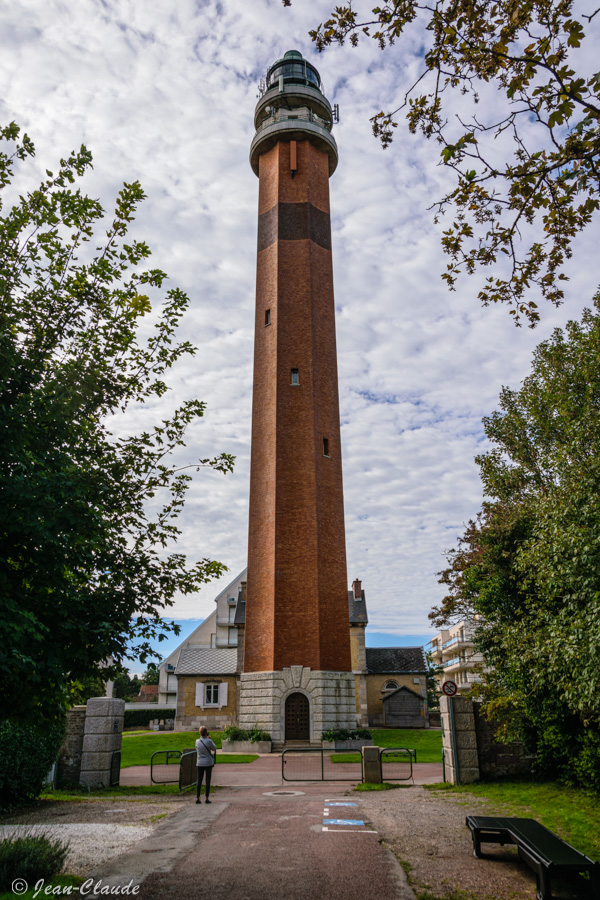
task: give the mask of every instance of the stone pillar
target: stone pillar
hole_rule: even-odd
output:
[[[80,784],[89,787],[109,786],[110,782],[111,761],[113,752],[121,749],[125,706],[124,701],[119,699],[99,698],[90,698],[87,703],[80,778]]]
[[[66,735],[60,750],[56,775],[56,783],[58,787],[79,785],[83,747],[86,713],[86,705],[79,705],[71,708],[67,713],[67,726]]]
[[[471,783],[480,779],[479,763],[473,703],[460,696],[449,698],[442,694],[440,702],[446,781],[454,784]],[[452,717],[454,721],[454,740],[453,738]],[[450,704],[454,704],[452,710]]]
[[[362,755],[362,766],[363,782],[367,783],[376,784],[382,784],[380,756],[381,748],[372,746],[363,746],[361,751]]]

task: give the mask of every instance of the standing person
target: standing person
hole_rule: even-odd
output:
[[[206,726],[201,726],[199,730],[200,738],[196,741],[197,761],[197,796],[196,803],[201,803],[200,799],[201,787],[204,774],[206,774],[205,791],[206,803],[210,803],[209,797],[211,780],[212,768],[215,762],[214,755],[217,748],[213,742],[209,737],[209,732]]]

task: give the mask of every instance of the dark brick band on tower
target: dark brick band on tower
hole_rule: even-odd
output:
[[[290,51],[268,71],[266,88],[257,105],[250,162],[259,179],[258,237],[248,566],[243,688],[252,673],[277,673],[297,666],[315,673],[338,673],[345,686],[351,669],[342,477],[329,198],[329,178],[337,164],[337,147],[330,132],[333,122],[331,106],[321,91],[319,72],[296,51]],[[311,688],[304,689],[311,704]]]

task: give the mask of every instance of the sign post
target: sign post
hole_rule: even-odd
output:
[[[456,683],[450,680],[446,680],[442,685],[442,691],[448,699],[448,706],[450,722],[451,739],[452,747],[454,775],[456,784],[460,784],[459,776],[458,753],[455,724],[454,711],[454,705],[453,698],[457,693],[458,689]]]

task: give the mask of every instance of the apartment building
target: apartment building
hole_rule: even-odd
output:
[[[468,690],[476,683],[481,681],[480,675],[473,670],[483,664],[483,656],[475,650],[474,637],[477,623],[470,621],[464,620],[447,629],[439,632],[431,641],[426,649],[431,655],[432,661],[437,665],[442,666],[442,671],[437,678],[440,690],[443,680],[453,680],[457,685],[459,692],[464,692]]]

